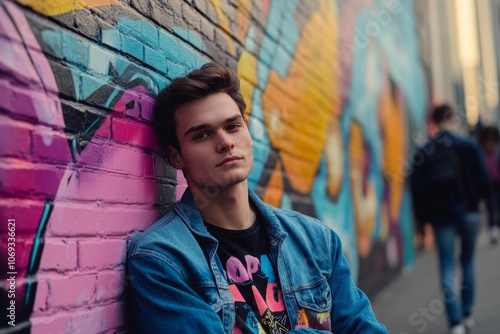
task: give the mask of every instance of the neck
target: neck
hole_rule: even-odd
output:
[[[222,228],[234,230],[240,230],[248,228],[255,222],[256,214],[250,204],[248,193],[247,182],[245,181],[224,189],[216,189],[214,195],[206,195],[200,190],[195,188],[192,192],[202,217],[205,222]]]
[[[438,124],[438,127],[440,131],[452,131],[454,129],[454,125],[453,121],[449,120],[450,121],[441,122],[443,123]]]

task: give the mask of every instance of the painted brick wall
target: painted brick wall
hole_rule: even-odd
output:
[[[171,80],[213,59],[232,67],[240,75],[255,144],[255,165],[249,183],[265,201],[284,208],[292,208],[319,218],[339,232],[356,281],[370,296],[402,269],[411,265],[414,258],[414,236],[408,190],[405,180],[412,133],[425,127],[427,91],[420,61],[413,2],[409,0],[313,0],[84,0],[80,1],[0,0],[0,208],[1,310],[15,302],[15,317],[3,317],[1,326],[16,332],[49,333],[112,333],[126,331],[123,294],[129,278],[123,273],[127,242],[135,232],[149,226],[182,194],[186,183],[158,150],[151,126],[152,108],[155,94]],[[15,262],[9,256],[8,232],[12,233],[15,221]],[[15,291],[5,282],[15,276]]]

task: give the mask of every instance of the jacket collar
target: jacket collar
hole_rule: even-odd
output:
[[[180,201],[175,204],[174,209],[190,229],[195,233],[202,236],[211,236],[206,228],[192,193],[188,187],[184,193]],[[251,202],[259,212],[261,216],[268,225],[270,233],[278,237],[284,237],[286,234],[283,229],[273,207],[263,202],[251,188],[248,189],[249,197]]]

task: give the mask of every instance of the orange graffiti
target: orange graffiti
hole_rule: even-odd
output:
[[[276,172],[272,174],[271,179],[269,183],[266,187],[266,189],[262,197],[263,201],[272,205],[279,207],[281,204],[281,199],[284,189],[283,176],[281,172],[281,164],[278,162],[276,169],[275,168]]]
[[[329,189],[333,192],[338,191],[342,174],[341,170],[342,152],[338,119],[339,115],[339,93],[338,85],[339,71],[336,47],[337,33],[335,9],[330,1],[320,1],[318,11],[312,14],[303,31],[286,78],[281,78],[277,72],[271,71],[268,84],[262,96],[265,123],[271,144],[278,152],[284,170],[293,189],[304,194],[310,193],[323,154],[327,154],[329,165],[338,168],[335,173],[329,173]],[[333,43],[325,43],[325,38]],[[279,173],[276,167],[274,173]]]
[[[369,180],[366,171],[366,166],[370,165],[369,156],[366,151],[363,135],[361,127],[358,123],[353,123],[351,129],[349,146],[350,158],[350,183],[352,191],[352,199],[354,210],[359,255],[362,257],[368,256],[371,248],[371,239],[375,226],[375,219],[377,203],[377,199],[375,189],[373,182]]]
[[[384,89],[379,101],[379,116],[383,143],[383,164],[382,169],[387,181],[389,189],[390,221],[399,221],[400,213],[400,208],[403,196],[405,176],[404,173],[405,168],[404,164],[406,156],[406,141],[401,139],[406,137],[406,122],[400,94],[396,88],[392,88],[388,78],[385,81]]]

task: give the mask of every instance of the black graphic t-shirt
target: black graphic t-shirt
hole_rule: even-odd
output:
[[[245,334],[250,333],[257,334],[264,333],[275,334],[286,333],[291,329],[278,279],[270,259],[270,240],[266,229],[261,223],[261,219],[257,219],[251,227],[245,230],[229,230],[206,224],[209,231],[219,242],[218,255],[224,267],[229,284],[231,293],[235,303],[236,318],[233,334]]]

